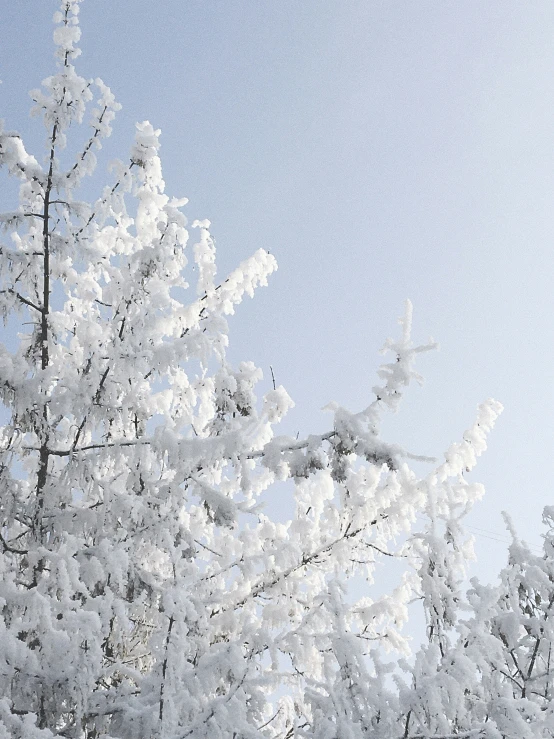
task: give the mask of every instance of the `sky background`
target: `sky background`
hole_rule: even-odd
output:
[[[259,247],[272,251],[280,265],[269,286],[241,305],[231,323],[232,361],[251,359],[265,371],[264,389],[271,383],[269,365],[296,403],[282,431],[302,434],[326,430],[331,420],[320,409],[332,399],[356,411],[368,405],[384,338],[395,333],[406,297],[414,303],[414,339],[424,342],[430,335],[440,343],[440,351],[422,356],[418,367],[427,380],[423,388],[411,387],[401,412],[386,425],[386,435],[415,453],[438,456],[473,423],[476,406],[491,395],[506,407],[472,478],[486,483],[486,497],[471,514],[480,564],[473,570],[489,580],[505,562],[507,537],[499,511],[510,511],[523,538],[540,545],[542,506],[553,503],[554,393],[553,136],[554,4],[549,1],[481,0],[382,2],[378,0],[131,0],[88,0],[82,4],[80,75],[104,79],[123,106],[100,161],[101,171],[112,158],[127,158],[136,122],[147,119],[162,130],[162,158],[168,195],[188,196],[187,216],[211,219],[222,276]],[[28,149],[41,157],[45,130],[29,117],[28,91],[54,70],[51,17],[58,4],[53,0],[21,0],[3,4],[0,38],[0,118],[23,135]],[[0,177],[0,205],[15,207],[15,185]]]

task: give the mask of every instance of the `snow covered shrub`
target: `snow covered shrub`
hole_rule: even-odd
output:
[[[415,346],[411,340],[411,305],[407,305],[400,338],[387,341],[374,399],[358,414],[337,406],[329,432],[299,440],[275,435],[274,427],[293,404],[283,387],[271,388],[259,403],[254,392],[262,373],[248,361],[233,368],[226,358],[228,315],[276,269],[275,259],[262,248],[223,279],[216,278],[215,250],[207,221],[193,221],[194,245],[191,251],[183,200],[166,196],[158,151],[159,132],[147,122],[138,125],[129,159],[113,164],[113,177],[93,203],[78,200],[82,181],[95,170],[96,155],[119,107],[103,81],[82,79],[73,66],[79,51],[78,0],[64,0],[55,18],[56,73],[31,95],[47,129],[47,150],[43,163],[27,152],[19,134],[0,128],[0,164],[19,184],[19,208],[3,215],[0,248],[0,307],[6,323],[6,343],[0,345],[0,382],[5,422],[0,428],[0,737],[118,739],[325,737],[513,736],[500,726],[509,699],[523,728],[550,715],[549,649],[550,569],[512,549],[517,565],[496,594],[474,587],[475,622],[463,622],[461,641],[454,638],[467,545],[459,520],[483,490],[461,474],[473,467],[501,407],[494,400],[481,405],[476,422],[425,477],[416,474],[404,449],[380,438],[382,414],[397,410],[404,388],[415,378],[414,359],[433,345]],[[421,597],[428,620],[428,644],[418,656],[406,682],[383,661],[383,650],[408,651],[400,631],[413,599]],[[405,578],[386,596],[354,600],[346,585],[353,576],[373,582],[382,563],[393,555],[406,564]],[[296,512],[289,521],[270,520],[262,505],[277,480],[293,487]],[[67,165],[66,136],[77,142],[87,114],[91,132]],[[430,521],[427,530],[413,530],[417,513]],[[475,633],[493,641],[474,646]],[[513,624],[511,608],[522,616]]]

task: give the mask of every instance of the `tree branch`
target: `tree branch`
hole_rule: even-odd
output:
[[[30,300],[26,298],[16,291],[10,288],[2,292],[6,292],[15,296],[19,301],[27,306],[32,308],[41,314],[43,313],[43,309],[42,309]]]

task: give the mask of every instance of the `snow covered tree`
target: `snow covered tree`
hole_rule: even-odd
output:
[[[407,736],[428,736],[445,735],[494,739],[535,739],[554,736],[554,728],[552,650],[554,646],[554,509],[550,506],[544,509],[544,522],[548,527],[542,555],[533,554],[527,545],[520,541],[508,519],[508,525],[513,537],[507,565],[500,573],[500,584],[496,586],[482,585],[475,578],[467,595],[468,618],[460,618],[453,612],[449,622],[452,638],[445,647],[433,649],[432,643],[421,650],[413,670],[413,689],[405,693],[412,730]]]
[[[293,404],[283,387],[270,387],[259,403],[253,391],[263,375],[250,361],[233,368],[226,358],[227,316],[277,268],[274,257],[261,249],[223,279],[216,278],[215,249],[207,221],[192,221],[197,236],[191,251],[183,200],[165,195],[159,153],[159,132],[147,122],[138,125],[129,160],[113,163],[111,181],[91,204],[78,199],[83,180],[95,170],[97,153],[119,107],[105,83],[80,77],[73,65],[79,53],[78,0],[63,0],[54,20],[57,70],[32,97],[48,133],[44,160],[28,153],[19,134],[0,128],[0,164],[19,185],[19,207],[1,218],[0,299],[6,342],[0,345],[0,389],[4,410],[0,432],[0,738],[50,739],[54,737],[135,739],[304,737],[314,739],[407,736],[442,736],[456,730],[461,720],[448,714],[442,721],[419,685],[434,680],[450,651],[464,547],[458,521],[483,490],[462,475],[476,463],[501,406],[492,400],[481,406],[475,424],[423,478],[410,467],[410,454],[379,435],[383,414],[398,408],[405,387],[415,378],[414,359],[434,345],[414,346],[411,340],[411,306],[407,304],[400,337],[384,345],[391,359],[381,366],[372,401],[358,414],[333,405],[330,431],[301,440],[275,435],[274,428]],[[482,670],[481,686],[494,681],[500,702],[508,689],[546,714],[551,687],[543,673],[550,660],[543,617],[551,607],[545,568],[531,567],[541,584],[521,575],[522,632],[515,636],[506,618],[495,621],[495,637],[518,661]],[[408,649],[400,631],[414,597],[421,597],[429,618],[429,653],[410,668],[414,682],[395,689],[382,649]],[[402,558],[407,574],[383,597],[353,599],[346,586],[354,575],[373,583],[379,567],[391,556]],[[262,506],[276,481],[289,481],[296,508],[291,520],[269,520]],[[431,520],[429,531],[412,531],[418,512]],[[512,579],[502,602],[509,608],[520,586]],[[94,98],[87,136],[80,127]],[[475,618],[489,618],[480,607]]]

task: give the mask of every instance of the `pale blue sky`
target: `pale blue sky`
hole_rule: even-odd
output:
[[[421,358],[425,388],[413,388],[390,433],[416,453],[439,454],[472,422],[476,405],[490,395],[503,402],[506,408],[474,477],[487,484],[487,497],[471,518],[474,525],[504,534],[499,510],[507,508],[528,541],[540,542],[540,511],[553,497],[551,477],[554,434],[553,220],[554,3],[483,0],[380,2],[368,0],[170,0],[121,2],[88,0],[82,5],[83,54],[77,65],[82,75],[103,77],[123,106],[104,160],[127,156],[136,120],[148,119],[162,130],[162,155],[168,193],[190,197],[189,218],[211,218],[222,273],[262,245],[276,255],[280,268],[268,288],[240,307],[231,325],[232,358],[255,360],[269,378],[269,365],[297,403],[285,430],[291,432],[323,429],[328,421],[319,409],[332,398],[354,410],[367,405],[382,342],[392,332],[406,296],[414,302],[414,337],[425,341],[430,334],[441,343],[441,351]],[[44,133],[28,119],[28,91],[53,70],[51,36],[55,0],[20,0],[3,6],[0,53],[0,115],[37,150]],[[497,569],[506,556],[502,545],[479,538],[478,553]],[[2,204],[10,201],[5,179],[0,179]]]

